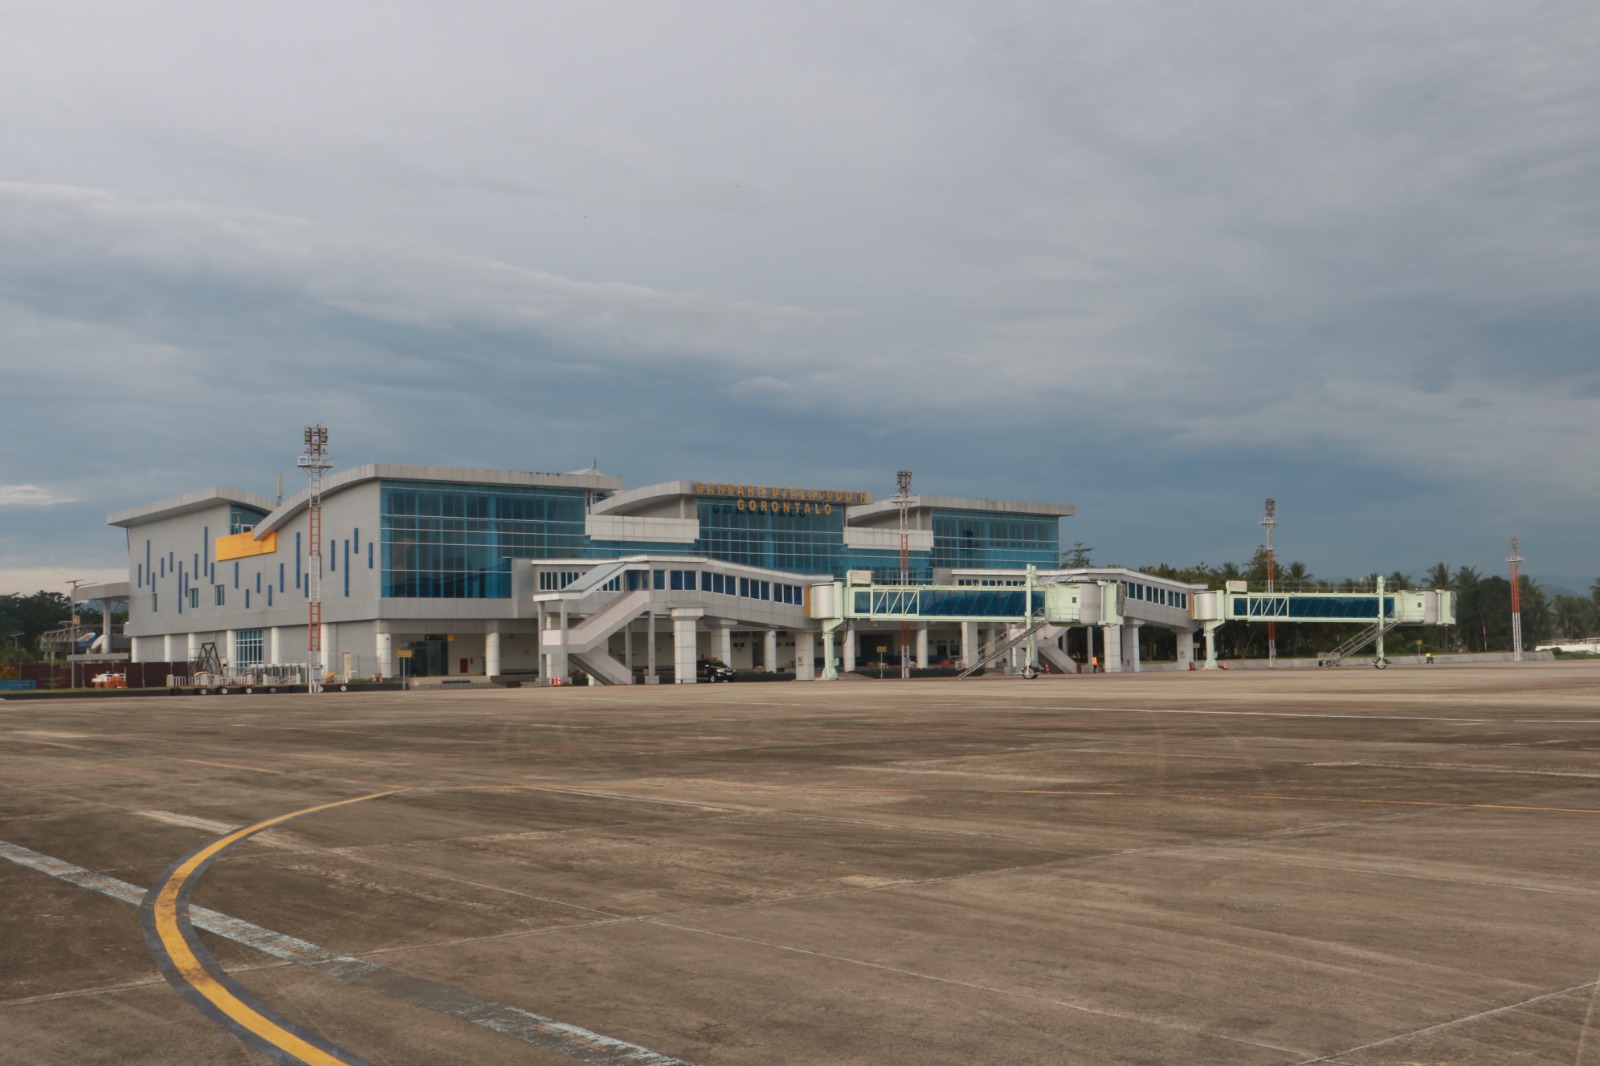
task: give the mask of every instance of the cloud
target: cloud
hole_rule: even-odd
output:
[[[30,484],[0,484],[0,507],[11,506],[46,506],[64,503],[75,502],[73,497],[58,494],[50,489]]]
[[[1125,485],[1124,528],[1094,539],[1136,541],[1161,516],[1130,501],[1171,469],[1205,469],[1222,456],[1256,479],[1318,476],[1364,522],[1362,487],[1384,498],[1435,482],[1434,523],[1463,529],[1522,509],[1576,530],[1600,517],[1582,456],[1600,447],[1600,235],[1598,10],[1575,0],[1304,4],[1236,0],[1180,9],[1166,3],[825,2],[821,7],[597,5],[561,16],[495,2],[451,21],[410,0],[303,11],[291,30],[276,8],[207,15],[158,0],[134,14],[112,3],[85,19],[39,4],[0,38],[0,92],[29,104],[0,113],[12,182],[0,185],[0,335],[11,407],[0,424],[0,478],[114,506],[280,469],[306,421],[334,426],[337,457],[566,469],[600,454],[632,483],[709,469],[733,476],[847,478],[914,465],[942,490],[1064,499]]]

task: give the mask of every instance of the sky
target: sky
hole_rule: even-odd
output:
[[[1328,578],[1464,565],[1499,574],[1516,532],[1527,573],[1586,594],[1600,557],[1600,8],[1590,0],[1363,0],[1287,4],[1279,0],[656,2],[122,2],[9,0],[0,24],[0,593],[126,578],[126,541],[106,513],[208,486],[298,491],[302,427],[325,423],[336,468],[380,461],[564,472],[597,464],[629,487],[682,478],[893,492],[899,468],[925,493],[1075,504],[1061,537],[1119,565],[1245,562],[1263,540],[1264,499],[1277,499],[1277,554]]]

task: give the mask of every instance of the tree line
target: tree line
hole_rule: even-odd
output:
[[[74,608],[69,597],[62,593],[42,590],[31,595],[9,594],[0,595],[0,663],[33,662],[41,658],[39,639],[42,634],[60,627],[71,620]],[[99,627],[100,611],[80,604],[77,617],[83,624]],[[127,619],[124,613],[114,611],[113,622],[122,622]]]

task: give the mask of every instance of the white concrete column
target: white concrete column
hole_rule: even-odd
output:
[[[646,626],[647,656],[647,683],[657,683],[659,678],[657,667],[656,614],[652,608],[647,614]]]
[[[227,629],[224,634],[225,638],[223,652],[225,663],[225,670],[229,673],[236,673],[237,639],[237,631],[233,629]]]
[[[808,630],[794,632],[796,661],[795,666],[796,680],[808,681],[815,679],[815,634]]]
[[[335,640],[336,632],[334,624],[325,622],[320,624],[320,657],[323,676],[336,670],[337,649]],[[448,674],[448,662],[446,671]]]
[[[268,647],[267,651],[269,664],[280,664],[284,663],[282,645],[282,627],[269,627],[268,634]]]
[[[140,657],[140,648],[141,638],[137,637],[130,637],[130,661],[135,663],[144,661]]]
[[[732,665],[733,629],[732,623],[722,623],[718,628],[719,643],[717,650],[717,657],[725,664]]]
[[[769,630],[764,633],[763,656],[764,669],[769,673],[777,671],[778,633],[774,630]]]
[[[845,674],[856,670],[856,647],[857,639],[855,630],[851,628],[846,628],[843,633],[841,657],[842,655],[842,669]]]
[[[963,620],[960,624],[960,656],[963,668],[971,668],[975,663],[975,658],[977,654],[977,636],[975,623]]]
[[[697,682],[696,671],[697,643],[696,633],[698,621],[704,614],[704,608],[673,608],[671,612],[673,630],[675,683],[680,684],[693,684]]]
[[[622,629],[623,647],[623,664],[628,670],[631,676],[633,666],[633,642],[632,631],[634,623],[631,619]]]
[[[175,640],[173,634],[167,634],[162,636],[162,661],[169,663],[173,661],[174,644]],[[108,613],[105,617],[109,617]],[[109,646],[107,650],[109,654]]]
[[[376,672],[383,678],[394,676],[393,638],[391,633],[385,630],[381,630],[376,633],[375,640],[375,652],[377,660]],[[278,632],[275,628],[273,631],[275,646]]]
[[[485,677],[493,677],[501,675],[501,644],[502,634],[498,623],[491,623],[488,631],[485,635]]]
[[[1122,639],[1124,655],[1131,672],[1136,673],[1141,672],[1141,655],[1139,634],[1143,621],[1128,621],[1122,628]]]
[[[1206,656],[1204,669],[1209,670],[1217,669],[1216,644],[1216,631],[1221,622],[1208,621],[1203,623]]]
[[[927,623],[922,623],[916,628],[915,643],[916,650],[915,655],[917,668],[926,669],[929,665],[929,632]]]
[[[1097,654],[1095,636],[1097,626],[1091,625],[1085,625],[1086,643],[1086,651],[1083,665],[1085,670],[1093,672]]]
[[[1188,670],[1193,663],[1194,643],[1194,634],[1192,630],[1183,629],[1176,632],[1177,654],[1177,669],[1182,670]]]
[[[837,669],[835,665],[834,644],[834,632],[831,628],[822,633],[823,670],[819,680],[837,680]]]
[[[1103,658],[1104,668],[1107,673],[1122,673],[1122,626],[1105,626],[1103,628],[1104,654]]]
[[[192,632],[187,634],[187,660],[192,663],[198,656],[200,652],[200,634]]]

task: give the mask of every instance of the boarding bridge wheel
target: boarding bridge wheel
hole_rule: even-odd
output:
[[[1379,656],[1372,661],[1375,668],[1381,670],[1386,668],[1389,664],[1387,658]]]
[[[1026,679],[1032,680],[1038,677],[1040,672],[1037,667],[1030,665],[1025,665],[1021,671],[1022,676]]]

